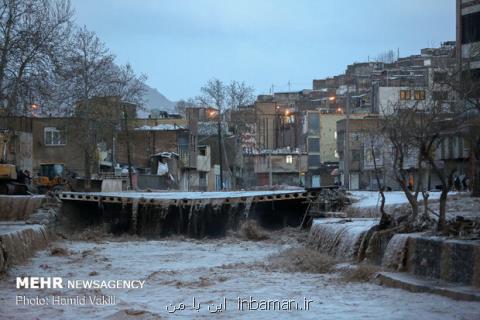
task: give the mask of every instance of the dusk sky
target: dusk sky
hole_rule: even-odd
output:
[[[312,79],[335,75],[343,72],[348,64],[376,58],[381,52],[399,48],[401,56],[417,53],[422,47],[437,46],[442,42],[455,39],[455,0],[449,0],[275,0],[178,0],[174,1],[152,0],[73,0],[77,23],[95,31],[117,57],[117,63],[130,62],[137,72],[148,74],[147,83],[158,90],[172,101],[199,95],[200,87],[209,79],[215,77],[227,82],[234,80],[244,81],[255,87],[257,94],[268,93],[273,83],[275,91],[287,91],[290,80],[292,90],[312,87]]]

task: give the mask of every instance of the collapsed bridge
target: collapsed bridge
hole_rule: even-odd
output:
[[[59,196],[63,204],[63,213],[60,218],[62,225],[69,230],[101,225],[107,231],[115,234],[128,233],[154,238],[176,234],[182,234],[197,238],[208,236],[224,236],[227,230],[235,230],[247,219],[255,219],[261,226],[272,229],[290,226],[299,226],[305,214],[310,200],[318,197],[322,189],[313,190],[295,189],[290,190],[260,191],[202,192],[118,192],[111,193],[99,192],[94,193],[74,192],[63,192]],[[335,187],[324,187],[330,189]]]

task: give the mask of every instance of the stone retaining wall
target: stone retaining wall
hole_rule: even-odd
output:
[[[480,287],[480,240],[459,240],[430,236],[421,233],[401,234],[395,229],[376,231],[377,219],[317,219],[312,226],[309,237],[310,244],[317,249],[341,260],[360,261],[366,261],[372,264],[381,265],[386,269],[407,272],[414,275],[432,279],[437,279],[476,287]]]

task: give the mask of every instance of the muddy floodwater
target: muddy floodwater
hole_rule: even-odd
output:
[[[317,274],[270,271],[261,265],[270,256],[292,246],[292,242],[285,239],[278,241],[246,241],[233,237],[215,240],[198,240],[175,238],[159,241],[147,241],[139,239],[90,241],[55,241],[49,250],[40,251],[25,265],[12,268],[0,281],[0,319],[151,319],[190,318],[255,319],[479,319],[480,303],[459,301],[430,294],[414,293],[367,283],[340,281],[337,273]],[[63,287],[46,289],[16,289],[16,278],[25,276],[62,277]],[[69,283],[81,284],[76,287],[67,287]]]

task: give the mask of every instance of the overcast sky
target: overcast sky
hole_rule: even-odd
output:
[[[148,75],[148,84],[157,89],[172,101],[199,95],[200,88],[208,79],[215,77],[227,82],[231,80],[242,80],[255,87],[257,93],[267,93],[273,84],[276,91],[286,91],[290,80],[292,90],[312,87],[312,79],[343,73],[348,64],[374,58],[389,49],[400,50],[400,56],[417,53],[422,47],[437,46],[442,42],[455,39],[455,0],[203,0],[73,0],[77,24],[86,26],[97,33],[117,57],[117,63],[130,62],[136,71]]]

